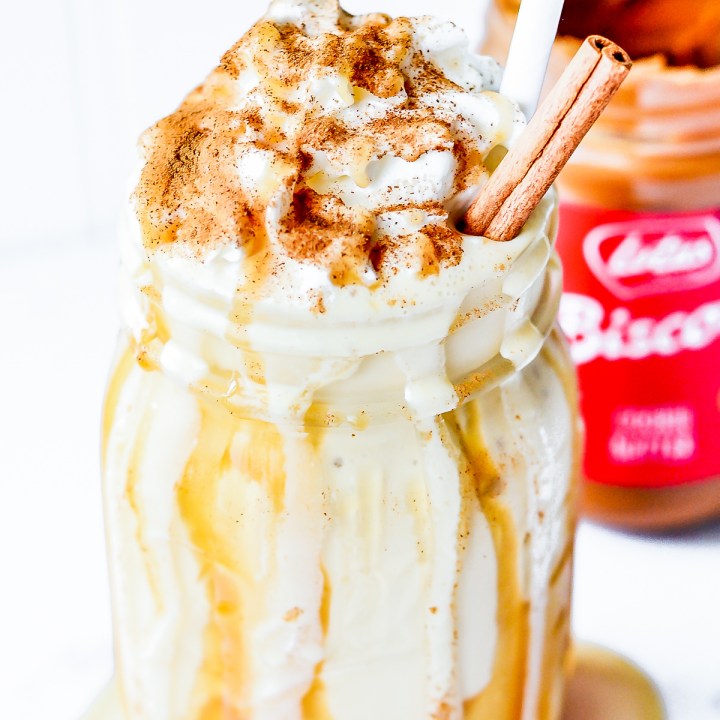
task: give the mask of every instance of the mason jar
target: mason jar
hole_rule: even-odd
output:
[[[127,720],[286,720],[557,719],[569,658],[570,585],[574,531],[573,484],[579,456],[574,370],[555,324],[562,274],[554,249],[557,199],[550,193],[516,238],[506,243],[466,235],[461,262],[421,278],[401,271],[383,287],[304,285],[300,290],[317,301],[314,311],[292,302],[292,292],[260,293],[238,280],[248,259],[237,248],[218,249],[203,259],[144,249],[139,228],[129,229],[123,240],[122,290],[124,330],[106,401],[104,429],[104,491],[119,684]]]

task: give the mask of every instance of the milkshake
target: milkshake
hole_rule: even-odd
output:
[[[506,243],[460,233],[457,220],[526,123],[514,104],[497,93],[501,71],[494,60],[470,53],[465,36],[452,25],[427,18],[351,17],[332,0],[277,0],[177,111],[148,130],[141,140],[142,161],[122,244],[123,335],[106,401],[103,444],[106,512],[118,675],[126,720],[529,720],[557,718],[568,661],[573,524],[572,485],[578,457],[574,373],[555,323],[561,280],[554,245],[557,200],[550,192],[517,236]]]

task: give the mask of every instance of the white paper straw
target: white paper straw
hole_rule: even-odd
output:
[[[535,113],[543,84],[552,46],[557,30],[563,6],[563,0],[522,0],[509,51],[506,67],[501,86],[501,93],[518,103],[528,119]]]

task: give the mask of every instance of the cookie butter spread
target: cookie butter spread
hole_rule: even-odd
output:
[[[555,197],[546,197],[517,238],[505,243],[460,234],[452,221],[491,170],[493,150],[512,142],[525,123],[515,106],[497,94],[499,66],[468,51],[466,37],[453,26],[430,18],[350,17],[332,0],[277,0],[179,110],[147,131],[142,140],[143,162],[123,243],[123,313],[127,334],[106,402],[104,451],[106,508],[120,678],[127,719],[138,720],[528,720],[556,718],[567,643],[572,521],[568,500],[575,449],[572,381],[566,355],[552,329],[559,296],[559,269],[551,246],[555,231]]]

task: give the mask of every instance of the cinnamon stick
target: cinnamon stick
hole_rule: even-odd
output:
[[[508,240],[516,236],[589,129],[610,101],[629,71],[631,64],[629,57],[619,46],[600,36],[591,36],[584,41],[579,50],[518,141],[511,149],[471,205],[464,217],[464,230],[470,234],[486,236],[498,240]]]

